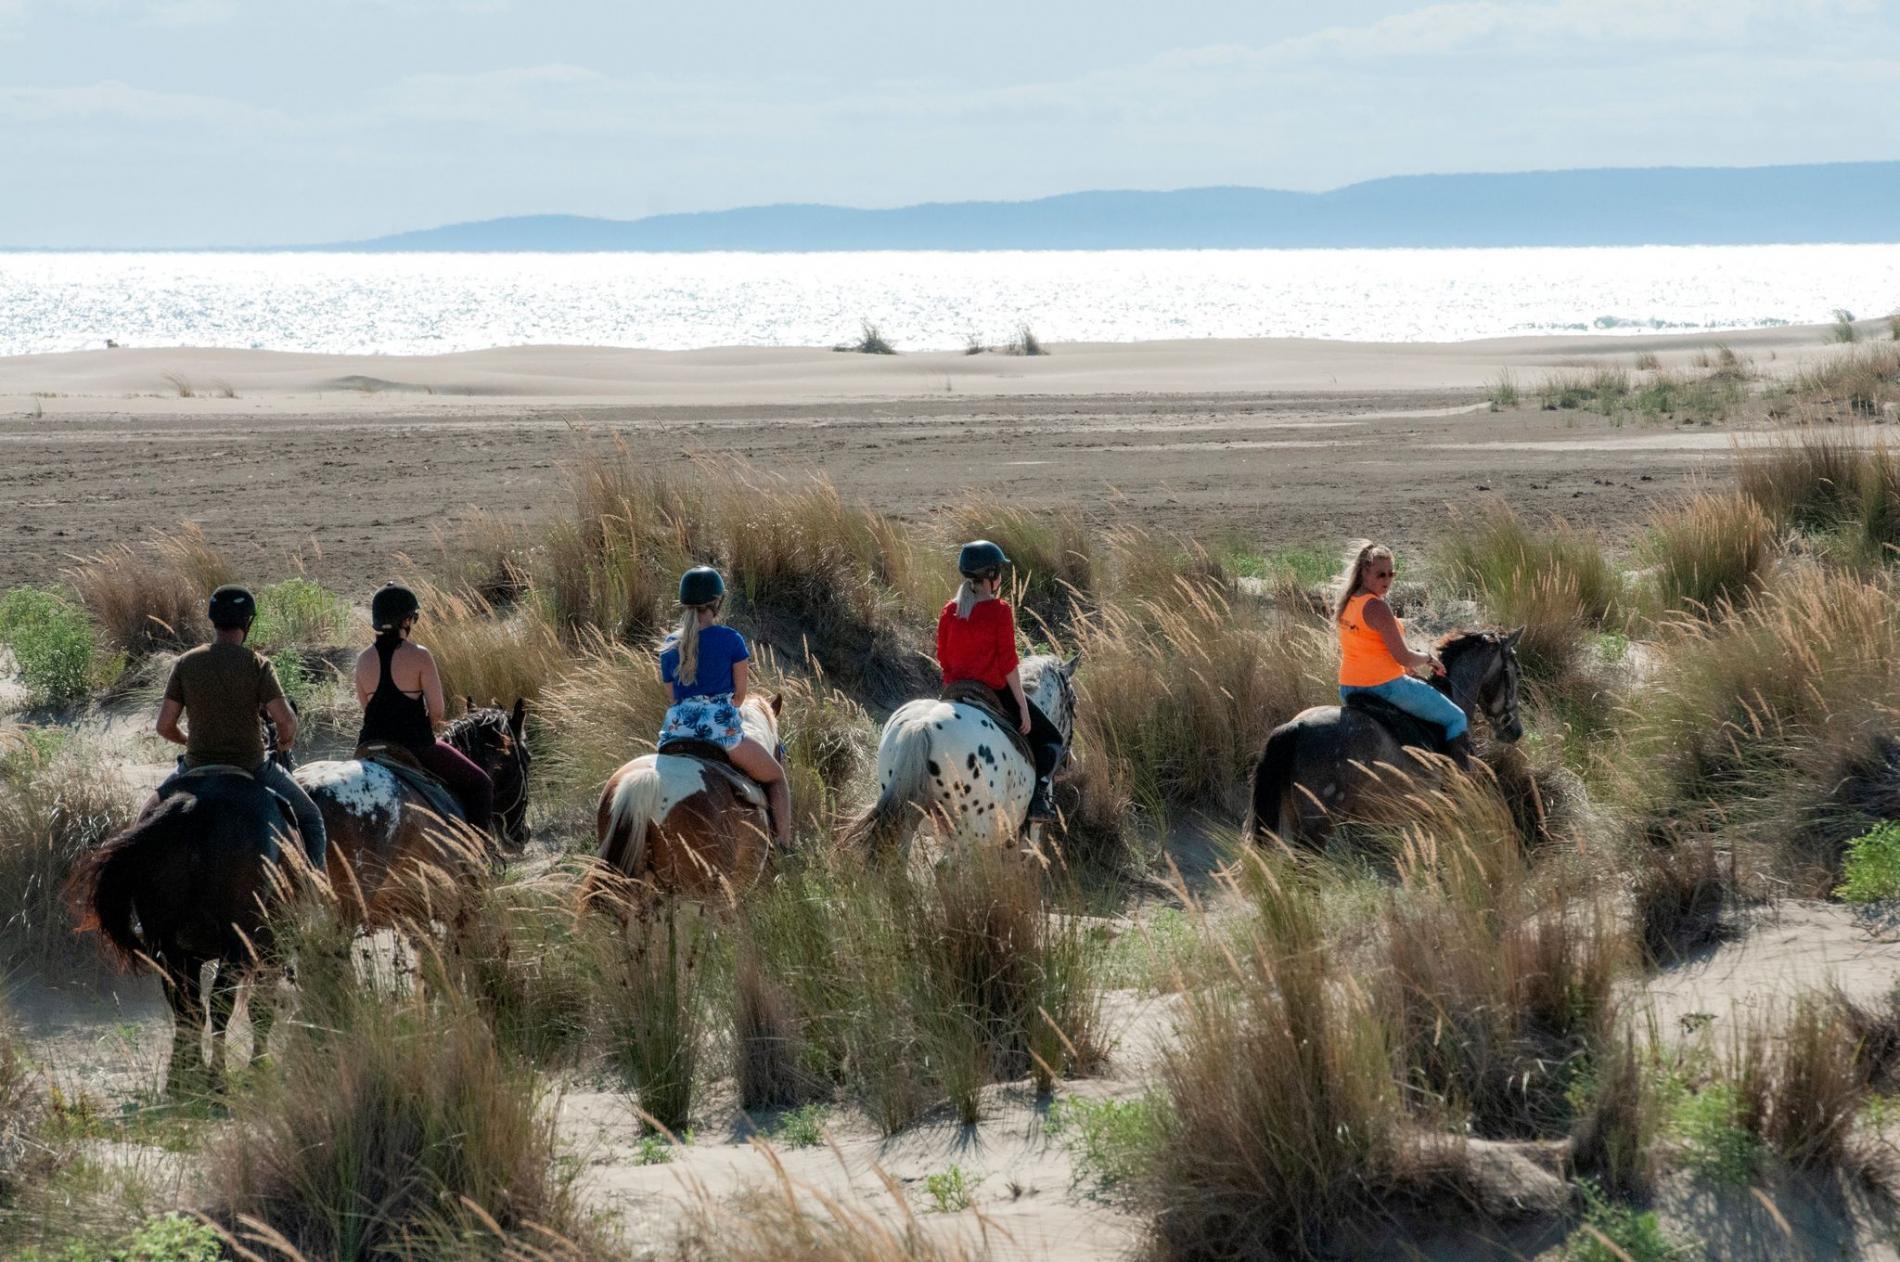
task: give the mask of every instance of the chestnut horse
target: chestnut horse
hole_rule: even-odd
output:
[[[715,895],[736,899],[756,882],[764,870],[772,836],[764,789],[728,765],[690,754],[658,753],[639,756],[621,767],[606,781],[597,807],[598,858],[614,872],[659,891],[700,899]],[[784,758],[777,725],[783,698],[748,697],[739,710],[746,735]]]
[[[328,873],[340,903],[360,922],[377,927],[405,915],[432,918],[430,906],[412,902],[427,889],[391,877],[425,875],[430,867],[448,874],[458,886],[469,884],[490,862],[488,841],[456,817],[450,822],[421,793],[374,760],[311,761],[293,773],[321,810],[329,836]],[[531,756],[524,738],[525,702],[517,700],[512,712],[472,706],[467,714],[451,723],[444,738],[489,774],[494,784],[495,810],[503,840],[515,845],[525,839],[528,785]]]
[[[191,775],[129,826],[78,861],[65,889],[82,931],[98,929],[109,953],[124,966],[153,965],[160,971],[175,1021],[167,1088],[175,1092],[231,1068],[227,1031],[240,986],[268,963],[272,946],[269,916],[287,887],[275,869],[284,855],[294,852],[302,863],[302,843],[276,796],[242,772],[218,770]],[[250,1007],[254,1059],[264,1056],[273,1017],[267,986],[253,986]],[[207,1066],[201,1046],[208,1016],[214,1048],[213,1062]],[[208,1010],[202,976],[206,962],[218,964],[210,989]]]

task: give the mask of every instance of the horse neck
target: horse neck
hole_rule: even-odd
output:
[[[740,707],[741,721],[748,734],[759,740],[769,751],[776,742],[777,736],[776,719],[771,710],[769,702],[764,697],[750,696]]]
[[[1484,653],[1473,649],[1463,653],[1447,666],[1447,672],[1443,681],[1445,694],[1469,717],[1475,714],[1483,683],[1488,674]]]

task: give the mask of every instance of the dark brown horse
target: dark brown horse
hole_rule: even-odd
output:
[[[1252,803],[1245,833],[1256,841],[1268,830],[1287,842],[1320,844],[1336,821],[1375,818],[1398,786],[1411,787],[1419,776],[1435,780],[1443,763],[1417,753],[1431,748],[1430,737],[1402,716],[1381,715],[1355,704],[1309,708],[1271,732],[1253,776]],[[1446,637],[1437,649],[1447,674],[1434,682],[1470,718],[1485,714],[1498,740],[1518,740],[1524,731],[1518,714],[1520,674],[1515,652],[1522,628],[1509,632],[1465,632]]]
[[[109,952],[128,968],[148,963],[160,971],[176,1023],[167,1086],[175,1092],[207,1077],[202,1042],[208,1016],[218,1072],[231,1068],[226,1034],[240,985],[269,961],[272,946],[269,914],[286,888],[277,864],[285,853],[302,854],[301,843],[276,797],[241,772],[190,776],[168,797],[77,863],[66,890],[83,930],[98,929]],[[251,989],[252,1058],[264,1055],[273,1014],[265,985]],[[207,962],[218,964],[207,1003],[201,977]]]
[[[327,868],[340,905],[363,924],[382,925],[403,918],[436,919],[428,902],[433,877],[446,874],[456,886],[467,888],[490,864],[489,843],[444,802],[439,806],[378,762],[352,759],[305,763],[294,774],[322,811],[329,840]],[[472,706],[467,714],[450,725],[444,738],[489,774],[494,784],[495,809],[502,840],[515,844],[525,841],[531,755],[524,737],[525,702],[517,700],[512,711]]]
[[[640,756],[618,768],[604,785],[597,809],[598,857],[607,868],[628,880],[691,898],[738,898],[758,880],[765,867],[772,835],[764,790],[731,768],[698,757],[659,753]],[[739,708],[746,734],[768,749],[779,750],[778,719],[783,699],[752,696]]]

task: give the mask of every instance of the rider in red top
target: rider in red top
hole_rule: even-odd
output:
[[[964,580],[955,598],[947,603],[940,614],[937,635],[937,655],[946,688],[961,681],[976,681],[995,691],[1002,714],[1013,717],[1032,748],[1037,780],[1029,811],[1030,820],[1046,820],[1053,817],[1049,782],[1064,750],[1061,735],[1049,719],[1027,700],[1020,678],[1013,612],[1009,604],[1000,598],[1001,568],[1010,563],[1001,548],[992,542],[980,540],[964,545],[959,554],[959,568]]]

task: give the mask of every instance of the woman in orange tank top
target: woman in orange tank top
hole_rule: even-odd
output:
[[[1403,625],[1384,599],[1395,577],[1395,559],[1389,548],[1367,542],[1358,548],[1342,577],[1341,593],[1334,611],[1341,646],[1340,689],[1342,702],[1355,693],[1370,693],[1408,713],[1445,728],[1447,742],[1455,745],[1468,740],[1468,717],[1450,697],[1411,673],[1427,667],[1442,677],[1445,668],[1434,655],[1414,652],[1405,642]]]

